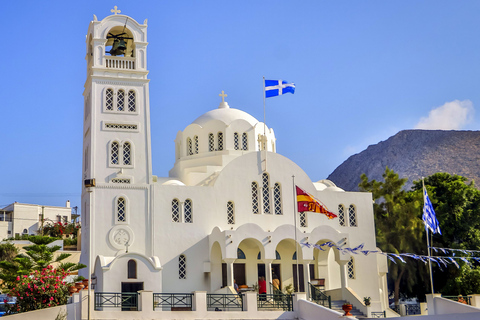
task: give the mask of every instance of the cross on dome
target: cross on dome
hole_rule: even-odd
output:
[[[116,15],[119,13],[121,13],[121,10],[118,10],[116,5],[115,7],[114,5],[114,9],[110,9],[112,10],[110,11]]]
[[[222,89],[222,93],[218,95],[221,97],[222,97],[222,102],[225,102],[224,98],[227,97],[227,93],[226,95]]]

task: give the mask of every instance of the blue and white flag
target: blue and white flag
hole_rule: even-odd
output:
[[[441,234],[440,228],[439,227],[439,223],[436,217],[436,215],[431,202],[428,196],[428,194],[426,189],[424,186],[424,201],[423,214],[422,218],[424,222],[425,226],[429,228],[433,234],[437,233]]]
[[[265,80],[265,97],[267,98],[281,95],[287,93],[292,93],[292,95],[295,91],[295,84],[293,83],[288,83],[287,81],[277,80]]]

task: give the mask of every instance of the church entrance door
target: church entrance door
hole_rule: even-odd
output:
[[[298,278],[297,275],[297,266],[295,263],[293,266],[293,276],[294,288],[295,292],[305,292],[304,279],[304,272],[303,265],[301,264],[298,265],[298,271],[299,269]],[[300,288],[298,285],[297,279],[298,280],[300,281]]]
[[[136,295],[137,291],[143,290],[144,288],[144,283],[142,282],[122,282],[121,286],[122,292],[122,311],[137,311],[138,309],[138,295]],[[133,294],[131,293],[135,293],[135,295]]]

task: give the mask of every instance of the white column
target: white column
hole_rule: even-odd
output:
[[[343,260],[339,261],[340,267],[341,282],[341,286],[342,290],[348,287],[348,282],[347,265],[348,261],[341,261]]]
[[[309,266],[312,261],[305,261],[303,262],[304,276],[304,280],[303,278],[304,284],[305,292],[308,292],[309,288],[310,276],[310,270]]]
[[[272,294],[274,292],[271,292],[272,274],[271,266],[273,261],[273,259],[265,259],[264,262],[265,262],[266,274],[267,292],[268,294]]]
[[[227,258],[223,260],[227,265],[227,286],[229,286],[233,287],[234,285],[234,279],[233,264],[236,259],[229,258]]]

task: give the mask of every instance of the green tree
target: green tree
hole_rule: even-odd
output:
[[[433,235],[433,239],[432,246],[436,247],[475,250],[480,250],[480,191],[475,188],[474,182],[470,182],[464,177],[457,175],[453,175],[446,173],[437,173],[425,178],[425,184],[437,216],[442,234],[437,234]],[[453,265],[441,268],[433,264],[433,274],[435,291],[448,295],[467,294],[467,291],[480,292],[480,283],[477,281],[469,281],[466,287],[459,284],[466,283],[467,279],[471,279],[473,274],[479,273],[476,266],[464,266],[464,262],[457,261],[461,267],[459,268]],[[422,181],[415,181],[412,189],[418,191],[422,190]],[[457,256],[462,255],[457,252]]]
[[[402,189],[407,179],[401,178],[392,170],[387,167],[382,177],[384,181],[369,180],[365,173],[361,177],[361,183],[358,185],[361,191],[371,192],[374,200],[374,210],[376,229],[376,234],[377,244],[382,251],[396,254],[401,253],[422,252],[422,238],[424,231],[424,226],[420,216],[422,203],[421,192],[416,192],[408,193]],[[417,271],[418,263],[393,263],[389,261],[389,279],[393,286],[395,304],[398,305],[401,292],[408,295],[413,293],[415,285],[423,280]]]

